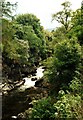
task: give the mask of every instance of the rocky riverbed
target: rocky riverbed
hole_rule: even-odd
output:
[[[26,116],[28,115],[28,110],[32,108],[33,107],[33,103],[35,99],[36,100],[40,99],[44,97],[47,97],[49,93],[49,84],[44,81],[43,76],[43,74],[44,70],[42,65],[41,67],[37,68],[35,75],[33,76],[26,77],[24,78],[20,81],[19,82],[17,81],[13,83],[12,84],[10,80],[8,84],[6,83],[2,84],[3,90],[2,88],[3,95],[3,99],[2,103],[3,101],[2,107],[3,105],[3,113],[2,117],[3,116],[2,120],[14,120],[12,119],[26,120]]]

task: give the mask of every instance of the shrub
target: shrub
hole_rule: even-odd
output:
[[[69,85],[69,87],[74,94],[78,94],[81,95],[83,92],[81,80],[79,80],[79,79],[75,77],[71,82]]]
[[[63,84],[67,84],[72,80],[75,75],[75,72],[79,67],[80,62],[81,58],[81,46],[77,43],[76,39],[73,39],[69,40],[64,40],[56,45],[55,47],[55,51],[52,64],[50,65],[52,66],[49,71],[48,77],[50,82],[54,84],[59,87],[59,85],[61,86]]]
[[[75,96],[71,94],[63,94],[59,100],[55,103],[54,102],[54,106],[57,110],[57,112],[55,114],[55,118],[60,119],[62,118],[62,120],[65,119],[63,120],[69,119],[71,119],[74,120],[72,119],[76,120],[74,119],[78,120],[82,120],[83,117],[82,112],[83,112],[82,107],[82,101],[80,96],[78,95]],[[61,92],[60,93],[61,95]]]
[[[33,107],[31,116],[30,117],[31,120],[54,120],[54,114],[56,110],[51,101],[51,100],[50,96],[49,98],[44,98],[40,100],[36,103],[35,103]]]

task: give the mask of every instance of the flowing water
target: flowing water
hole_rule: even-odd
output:
[[[23,78],[24,82],[25,81],[24,85],[22,85],[22,86],[18,88],[18,90],[23,91],[28,88],[33,87],[35,86],[35,82],[39,79],[43,77],[43,70],[44,72],[43,66],[39,67],[38,67],[36,71],[36,75],[35,76],[27,77]],[[33,82],[32,79],[35,79]]]
[[[26,77],[22,79],[25,81],[24,84],[19,87],[15,90],[11,91],[7,96],[3,97],[4,98],[3,101],[3,119],[1,120],[9,120],[18,119],[18,117],[19,113],[23,112],[29,108],[29,103],[32,101],[31,98],[30,94],[33,95],[33,94],[37,95],[36,94],[34,90],[32,94],[32,90],[30,89],[34,88],[35,84],[35,82],[39,80],[39,79],[43,77],[43,70],[44,72],[43,66],[39,66],[41,67],[38,67],[34,76],[31,75],[31,77]],[[26,90],[29,89],[31,90],[31,93],[29,93],[30,92]],[[38,89],[37,91],[39,92]]]

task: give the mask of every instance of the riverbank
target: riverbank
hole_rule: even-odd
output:
[[[44,71],[43,66],[41,66],[37,68],[36,73],[35,72],[33,77],[32,74],[30,78],[30,76],[28,77],[23,78],[23,80],[22,80],[18,83],[18,82],[15,84],[14,82],[11,86],[13,86],[14,83],[15,86],[10,89],[11,88],[10,85],[11,84],[7,84],[9,85],[9,89],[11,90],[8,90],[8,85],[7,88],[4,86],[3,89],[4,92],[3,97],[3,119],[1,120],[11,120],[15,119],[19,120],[17,119],[22,120],[20,119],[24,120],[24,119],[26,120],[26,117],[28,113],[29,109],[33,107],[33,102],[36,100],[38,100],[44,97],[47,97],[49,93],[49,85],[46,83],[45,82],[43,78],[43,73]],[[17,84],[19,85],[18,87]]]

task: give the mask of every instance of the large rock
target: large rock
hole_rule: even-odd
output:
[[[43,78],[40,79],[35,82],[35,87],[42,87],[43,79]]]
[[[36,77],[32,77],[31,80],[32,81],[36,81],[38,79]]]

